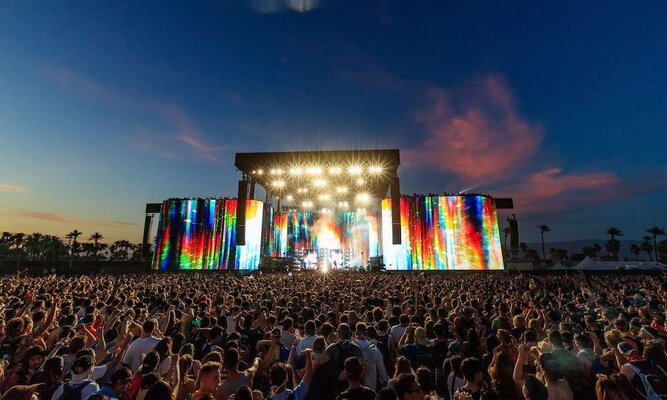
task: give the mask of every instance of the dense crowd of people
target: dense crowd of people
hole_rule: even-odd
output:
[[[541,275],[489,273],[440,274],[317,273],[236,275],[220,273],[153,274],[31,277],[16,275],[0,277],[0,399],[108,400],[235,400],[432,399],[467,400],[667,400],[667,369],[665,313],[667,304],[667,281],[663,275]]]

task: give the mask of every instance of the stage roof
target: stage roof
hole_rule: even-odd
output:
[[[389,150],[356,150],[334,151],[245,153],[236,153],[235,165],[240,171],[262,186],[268,193],[280,199],[285,208],[326,208],[349,209],[356,208],[374,199],[380,199],[386,196],[391,184],[397,177],[397,172],[400,162],[399,149]]]

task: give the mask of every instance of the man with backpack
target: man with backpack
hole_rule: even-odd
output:
[[[366,323],[360,322],[356,324],[356,345],[360,348],[362,355],[362,365],[365,372],[364,386],[368,387],[374,391],[377,391],[378,383],[381,388],[389,379],[385,367],[382,355],[378,348],[371,342],[367,340],[367,328]]]
[[[91,356],[87,355],[79,358],[72,364],[72,380],[59,386],[55,391],[51,399],[52,400],[84,400],[96,393],[99,389],[98,384],[90,378],[93,368],[93,360]]]

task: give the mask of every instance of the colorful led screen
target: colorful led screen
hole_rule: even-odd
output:
[[[392,214],[391,199],[383,199],[382,204],[382,221],[383,259],[386,268],[392,270],[499,270],[504,269],[496,211],[493,200],[486,196],[430,196],[400,197],[401,245],[392,245],[392,230],[391,226]]]
[[[153,269],[235,269],[248,270],[257,269],[259,265],[264,204],[255,200],[248,200],[246,204],[246,245],[236,246],[236,225],[237,199],[168,199],[163,204],[157,234],[153,259]]]
[[[366,265],[370,257],[375,257],[379,255],[380,249],[378,218],[375,213],[367,210],[359,210],[355,212],[325,212],[321,213],[305,212],[273,213],[273,230],[269,246],[271,250],[270,255],[274,257],[295,257],[303,259],[307,267],[316,265],[324,268],[358,267]],[[315,256],[313,252],[318,256],[315,262]]]

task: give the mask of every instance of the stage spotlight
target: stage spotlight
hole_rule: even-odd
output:
[[[356,184],[360,186],[364,185],[365,182],[364,179],[360,178],[358,179],[357,179],[356,183],[358,183]]]
[[[342,168],[338,167],[330,167],[329,172],[334,175],[338,175],[342,173]]]
[[[262,169],[258,169],[260,170],[257,170],[257,174],[260,175],[262,175],[264,171]]]
[[[356,198],[359,202],[367,202],[370,200],[370,196],[368,194],[364,193],[361,193],[357,195]]]
[[[377,174],[382,173],[382,167],[378,166],[372,166],[369,168],[369,172],[372,174]]]
[[[362,173],[362,167],[360,166],[352,166],[350,167],[349,168],[349,173],[354,175],[358,175],[358,174]]]
[[[288,195],[286,198],[287,201],[292,201],[294,199],[292,195]]]
[[[298,167],[292,167],[294,168],[290,168],[289,173],[292,175],[300,175],[303,173],[303,169]]]
[[[322,179],[317,179],[313,181],[313,185],[317,187],[322,187],[326,186],[327,183],[326,180]]]
[[[311,201],[304,201],[302,204],[303,207],[305,208],[309,208],[313,206],[313,202]]]
[[[330,196],[327,194],[322,194],[318,196],[318,199],[322,201],[324,201],[329,200]]]
[[[322,169],[319,167],[310,167],[306,168],[306,173],[309,175],[321,175],[322,173]]]
[[[336,192],[340,194],[347,193],[347,191],[348,191],[346,187],[337,187],[336,190]]]
[[[274,181],[272,184],[273,186],[277,188],[281,188],[285,186],[285,183],[286,182],[278,180],[280,181]]]

